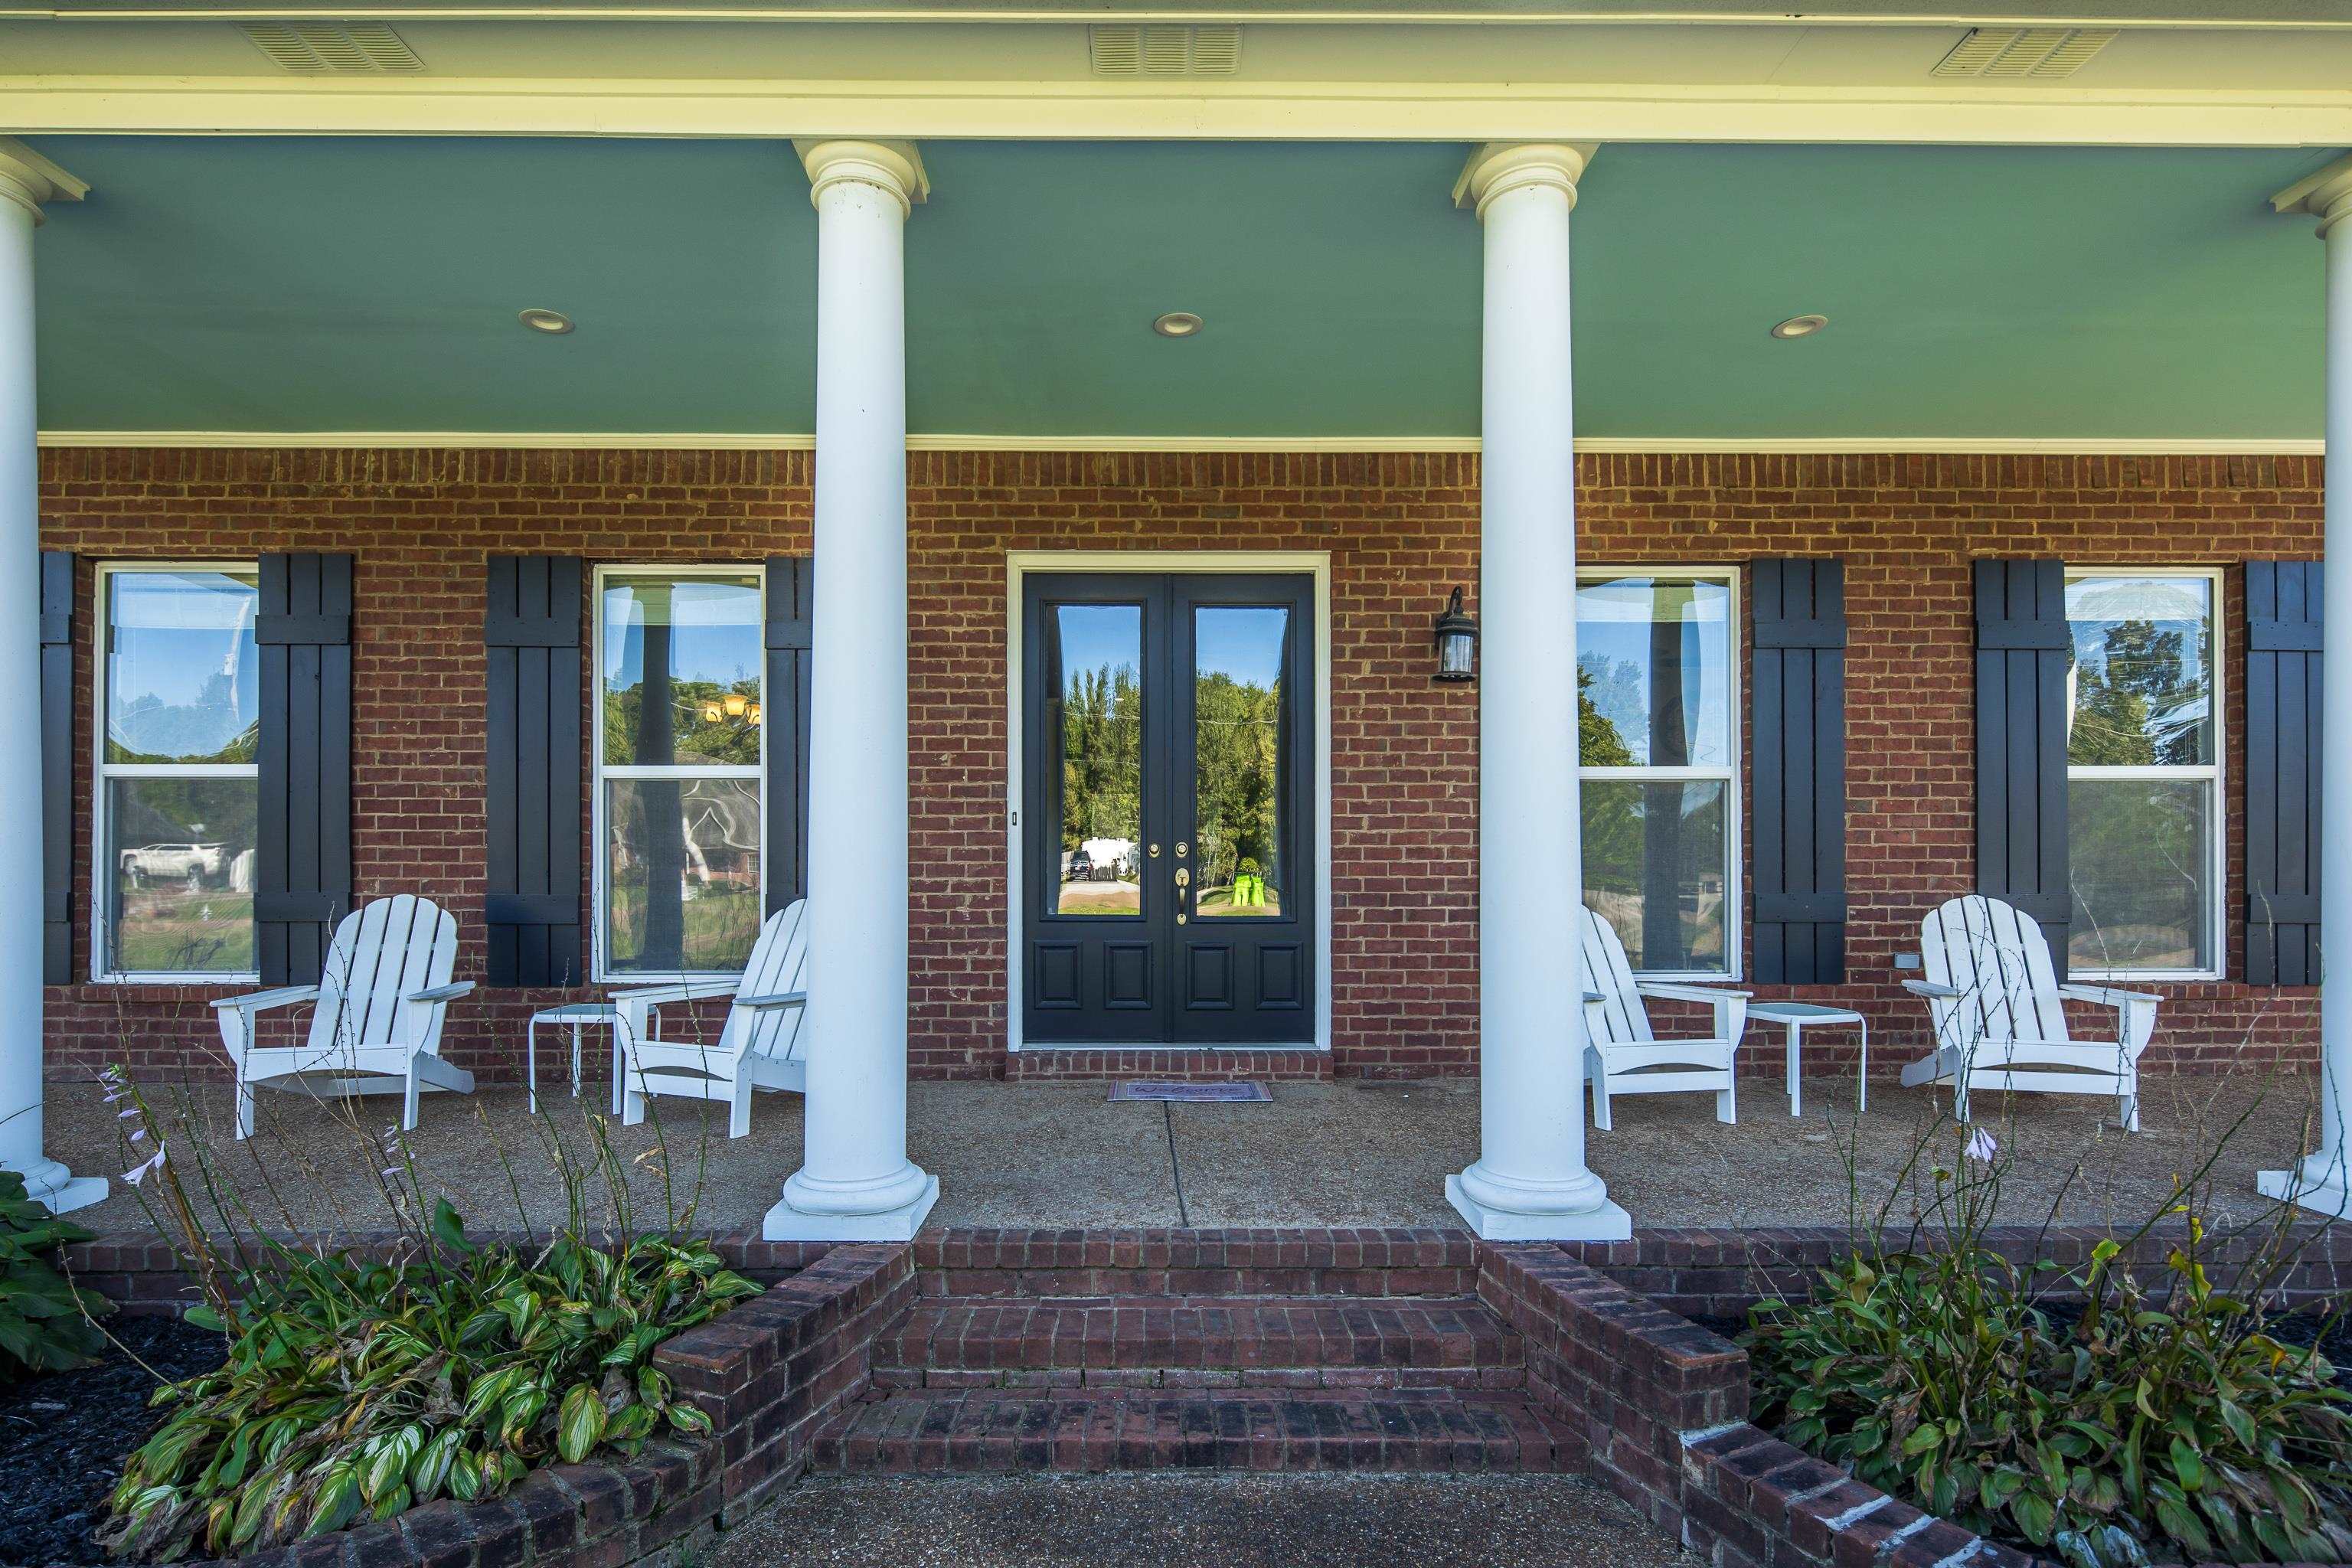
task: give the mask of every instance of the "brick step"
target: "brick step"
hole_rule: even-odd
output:
[[[1267,1392],[1210,1390],[1174,1394],[1124,1390],[922,1390],[888,1393],[851,1407],[817,1436],[812,1459],[819,1471],[882,1471],[931,1474],[1019,1471],[1097,1471],[1176,1468],[1247,1471],[1357,1470],[1580,1473],[1586,1452],[1580,1437],[1510,1394],[1443,1390]]]
[[[978,1228],[927,1232],[913,1244],[919,1290],[928,1297],[1045,1298],[1319,1296],[1360,1298],[1469,1297],[1479,1293],[1477,1242],[1461,1230],[1348,1227],[1305,1229],[1217,1230],[1151,1228],[1096,1231]]]
[[[1211,1387],[1511,1388],[1525,1384],[1525,1352],[1521,1338],[1475,1299],[1354,1299],[1123,1297],[1093,1299],[941,1298],[924,1300],[875,1346],[874,1380],[883,1387],[1048,1386],[1207,1388]]]

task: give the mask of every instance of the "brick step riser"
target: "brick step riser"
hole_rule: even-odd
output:
[[[1302,1300],[1285,1298],[1154,1298],[1129,1296],[1062,1300],[958,1298],[926,1300],[875,1347],[876,1381],[886,1387],[1318,1388],[1515,1388],[1526,1384],[1525,1342],[1475,1299]]]
[[[925,1298],[1033,1299],[1140,1297],[1366,1299],[1459,1298],[1475,1295],[1478,1271],[1474,1262],[1458,1266],[1382,1268],[1257,1268],[1225,1269],[1080,1268],[918,1268],[917,1289]]]
[[[887,1389],[1135,1389],[1202,1390],[1227,1389],[1423,1390],[1517,1390],[1526,1387],[1526,1368],[1519,1366],[1369,1368],[1322,1366],[1294,1368],[1262,1366],[1244,1369],[1146,1368],[952,1369],[894,1365],[873,1368],[874,1385]]]

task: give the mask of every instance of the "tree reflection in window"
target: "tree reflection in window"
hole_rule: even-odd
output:
[[[1142,613],[1139,605],[1071,605],[1058,607],[1055,619],[1061,678],[1051,717],[1059,726],[1061,760],[1056,913],[1124,917],[1141,915],[1139,843],[1141,838],[1143,702],[1140,683]]]

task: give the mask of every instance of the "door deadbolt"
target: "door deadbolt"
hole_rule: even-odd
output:
[[[1181,859],[1186,858],[1189,847],[1187,842],[1179,841],[1175,847],[1175,856]]]
[[[1150,858],[1159,858],[1161,852],[1160,847],[1157,843],[1152,843],[1148,846],[1148,853]]]

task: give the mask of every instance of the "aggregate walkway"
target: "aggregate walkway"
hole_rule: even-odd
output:
[[[1542,1476],[1191,1475],[1167,1472],[1081,1477],[813,1478],[792,1489],[776,1504],[720,1538],[712,1568],[1024,1568],[1035,1564],[1121,1564],[1125,1568],[1271,1568],[1275,1565],[1403,1563],[1439,1568],[1700,1568],[1608,1493],[1580,1479]]]

